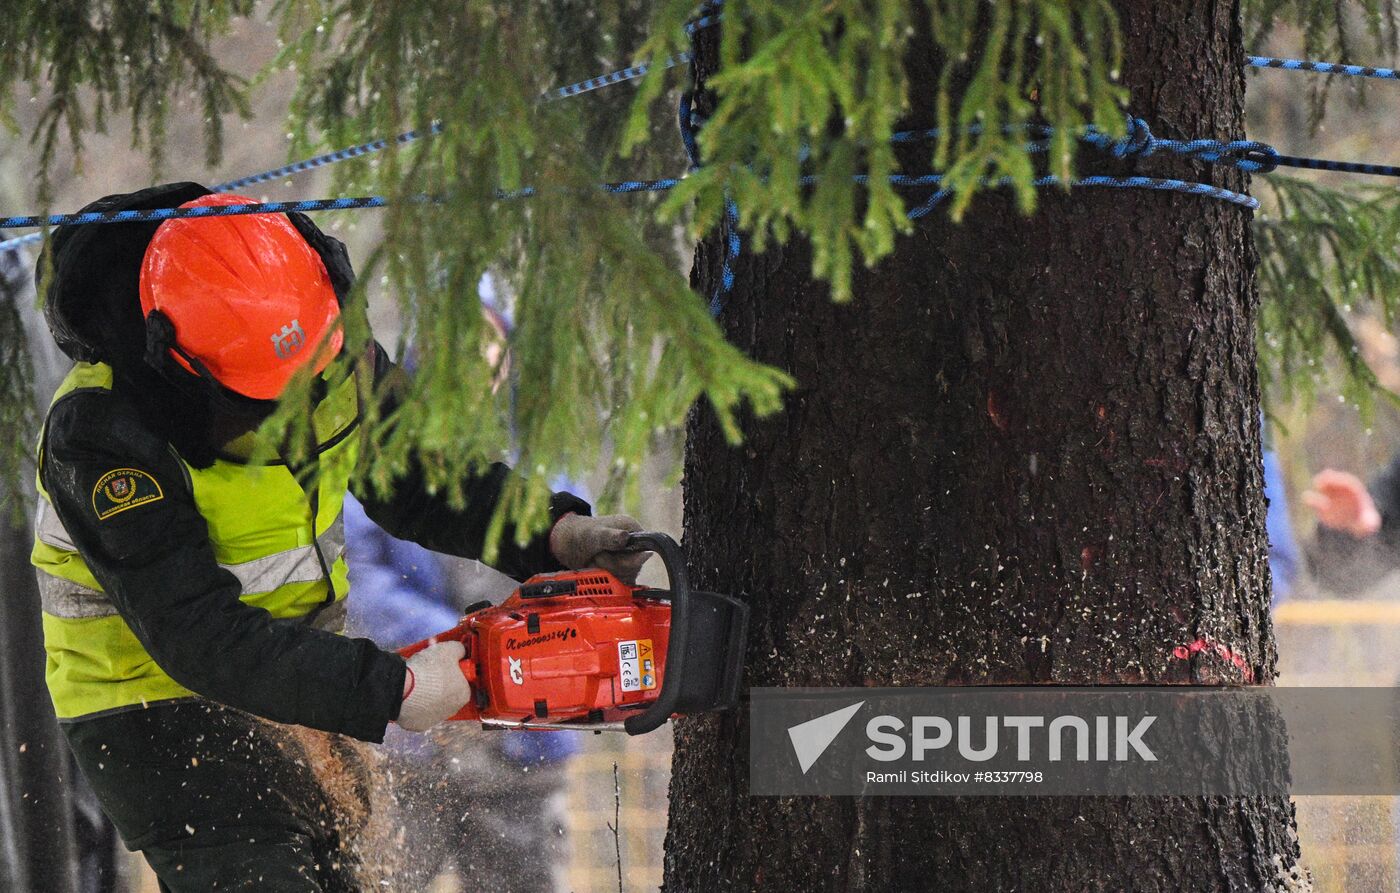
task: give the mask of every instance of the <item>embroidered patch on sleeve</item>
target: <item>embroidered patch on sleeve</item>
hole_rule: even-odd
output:
[[[119,468],[108,472],[99,479],[93,489],[92,498],[93,509],[98,519],[103,520],[123,511],[163,499],[163,492],[157,481],[148,473],[134,468]]]

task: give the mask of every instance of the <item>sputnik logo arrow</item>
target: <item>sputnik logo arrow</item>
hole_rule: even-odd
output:
[[[802,772],[805,775],[809,769],[826,750],[866,701],[862,701],[788,728],[788,733]]]

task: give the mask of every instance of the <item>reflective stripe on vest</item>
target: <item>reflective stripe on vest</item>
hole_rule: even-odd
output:
[[[37,575],[42,611],[53,616],[68,619],[82,619],[112,616],[118,613],[107,595],[103,592],[39,570]]]
[[[35,525],[36,536],[42,541],[56,548],[67,551],[76,551],[76,547],[56,513],[49,504],[47,499],[39,499],[38,504]]]
[[[328,566],[343,556],[345,543],[343,516],[338,515],[328,530],[317,537],[322,556],[317,555],[315,546],[304,546],[238,564],[219,564],[223,568],[233,573],[239,580],[245,595],[272,591],[288,583],[311,582],[323,579],[322,557]]]
[[[242,601],[268,611],[275,618],[299,619],[318,628],[336,631],[343,627],[348,580],[341,506],[357,456],[358,388],[353,377],[332,388],[315,410],[313,426],[318,444],[318,484],[305,488],[283,464],[250,465],[230,455],[201,470],[184,463],[185,484],[205,522],[216,562],[239,580]],[[50,502],[39,475],[39,495],[32,560],[37,570],[42,603],[48,686],[59,718],[65,720],[191,695],[157,666],[93,576]],[[110,391],[112,379],[107,366],[78,363],[55,394],[54,402],[77,390]]]
[[[325,576],[315,546],[304,546],[238,564],[219,564],[222,568],[234,574],[240,582],[242,596],[271,592],[287,584],[317,582]],[[39,570],[38,576],[42,610],[56,617],[74,619],[117,615],[118,611],[104,592]],[[36,523],[36,535],[39,540],[55,548],[71,552],[77,549],[56,514],[45,500],[40,500]],[[316,538],[326,564],[331,565],[343,556],[345,545],[343,514],[337,516],[329,529]]]

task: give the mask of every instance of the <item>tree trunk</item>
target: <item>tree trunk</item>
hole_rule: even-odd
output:
[[[1205,683],[1273,680],[1276,653],[1269,616],[1254,324],[1257,299],[1248,212],[1226,203],[1177,194],[1086,187],[1067,194],[1045,189],[1034,217],[1019,216],[1006,192],[980,195],[961,225],[932,214],[876,269],[857,273],[854,303],[838,307],[808,274],[810,257],[802,244],[741,259],[722,321],[729,338],[753,356],[790,372],[800,384],[781,416],[747,426],[745,446],[729,449],[711,415],[698,411],[689,430],[685,484],[686,543],[695,585],[751,600],[749,686]],[[756,798],[748,796],[747,725],[743,712],[678,722],[665,871],[667,890],[1240,891],[1299,889],[1292,807],[1283,799],[1079,798]],[[1244,58],[1235,2],[1123,0],[1124,71],[1133,109],[1161,136],[1235,138],[1243,132]],[[1243,189],[1243,176],[1229,169],[1194,170],[1177,158],[1148,158],[1131,169]],[[707,295],[719,273],[721,246],[709,239],[696,254],[695,285]],[[1184,660],[1172,652],[1195,641],[1224,644],[1248,664],[1244,671],[1208,648]],[[911,60],[911,97],[930,97],[932,68]],[[716,34],[701,33],[697,73],[713,73]],[[1083,159],[1083,174],[1128,171],[1100,155]]]
[[[53,708],[44,681],[45,660],[36,576],[28,558],[34,535],[28,522],[15,523],[10,515],[16,496],[0,486],[0,889],[19,891],[41,890],[63,893],[80,890],[80,847],[74,833],[75,775],[68,748],[55,721]],[[24,338],[34,347],[43,326],[32,309],[34,300],[20,256],[0,251],[0,312],[8,315],[4,327],[9,337]],[[40,350],[35,357],[35,387],[47,398],[57,385],[54,350]],[[3,435],[33,441],[38,432],[6,431]],[[101,825],[100,814],[92,824]]]

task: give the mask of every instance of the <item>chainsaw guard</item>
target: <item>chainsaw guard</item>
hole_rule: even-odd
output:
[[[689,625],[683,674],[676,671],[675,651],[671,651],[659,703],[665,698],[668,685],[678,688],[672,713],[689,714],[734,708],[737,704],[745,653],[748,615],[748,605],[729,596],[705,591],[693,591],[689,593],[691,604],[685,622]],[[646,713],[629,719],[627,729],[632,735],[651,730],[642,728]],[[676,615],[673,606],[671,647],[675,648]]]
[[[671,620],[666,668],[659,697],[642,712],[623,721],[629,735],[643,734],[662,726],[674,713],[689,714],[736,707],[746,645],[748,605],[726,595],[690,589],[684,559],[676,542],[665,534],[639,533],[629,536],[629,548],[656,551],[663,560],[672,590],[647,593],[671,601]]]

